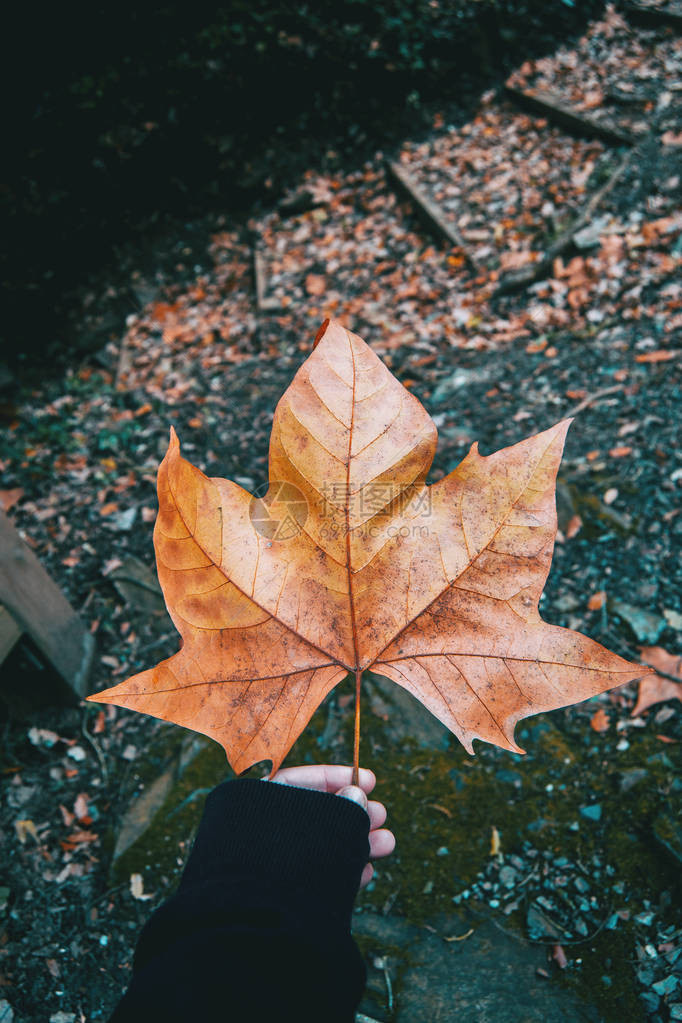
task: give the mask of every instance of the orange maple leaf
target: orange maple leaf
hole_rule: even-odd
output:
[[[526,716],[575,703],[636,677],[642,670],[576,632],[544,623],[537,606],[550,566],[556,530],[555,480],[569,421],[494,454],[482,457],[475,443],[458,468],[431,487],[424,484],[436,449],[437,433],[430,416],[361,339],[334,321],[325,321],[311,353],[277,406],[271,433],[268,493],[258,500],[231,481],[206,476],[182,457],[174,430],[158,476],[159,510],[154,535],[159,578],[170,614],[184,642],[178,654],[91,699],[134,709],[201,731],[221,743],[235,772],[268,758],[274,773],[326,694],[351,671],[356,677],[356,763],[359,732],[359,693],[362,671],[368,668],[395,681],[424,703],[471,751],[474,737],[520,752],[513,735],[515,723]]]

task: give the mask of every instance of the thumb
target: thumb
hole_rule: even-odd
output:
[[[350,785],[342,788],[335,793],[337,796],[341,796],[359,804],[366,812],[368,808],[368,801],[365,792],[357,786]]]

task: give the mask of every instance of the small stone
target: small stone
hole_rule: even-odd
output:
[[[635,921],[645,926],[649,927],[652,923],[655,915],[651,912],[641,912],[634,917]]]
[[[588,883],[585,879],[581,877],[577,877],[574,883],[577,890],[582,894],[588,893],[590,887]]]
[[[666,609],[662,612],[669,626],[675,630],[675,631],[682,632],[682,614],[672,609]]]
[[[580,808],[580,814],[584,817],[591,820],[598,821],[601,819],[602,812],[602,808],[600,804],[591,804],[593,805],[585,806]]]
[[[76,762],[80,762],[86,759],[86,752],[82,747],[78,745],[74,745],[67,750],[67,755]]]
[[[0,1023],[13,1023],[14,1017],[14,1012],[12,1007],[8,1001],[4,999],[0,999]]]
[[[449,850],[446,846],[442,846],[436,851],[436,855],[440,857],[448,856],[449,854]]]
[[[62,1010],[60,1010],[50,1016],[50,1023],[75,1023],[76,1017],[75,1013],[66,1012]]]
[[[640,642],[650,645],[654,645],[667,625],[665,618],[613,597],[609,602],[609,610],[617,615],[628,624],[634,635]]]
[[[511,865],[505,865],[500,869],[499,876],[500,883],[506,888],[509,889],[513,888],[517,878],[517,872]]]
[[[642,780],[647,777],[648,771],[643,768],[632,768],[621,773],[621,779],[620,786],[621,792],[625,793],[629,791]]]
[[[652,985],[652,989],[659,995],[663,997],[672,993],[678,986],[679,982],[679,978],[673,974],[669,974],[668,976]]]
[[[137,750],[135,746],[131,744],[128,744],[123,751],[121,755],[125,760],[131,761],[135,759],[137,755]]]
[[[675,1021],[682,1021],[682,1003],[674,1003],[669,1005],[670,1020]]]
[[[644,1005],[646,1010],[652,1013],[656,1011],[660,1003],[660,997],[653,992],[645,991],[640,994],[640,999]]]

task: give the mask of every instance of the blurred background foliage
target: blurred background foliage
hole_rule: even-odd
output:
[[[454,100],[475,82],[499,78],[513,62],[556,45],[556,40],[576,31],[604,5],[596,0],[324,0],[309,3],[248,0],[217,4],[167,2],[146,5],[124,1],[117,4],[59,5],[43,8],[17,4],[5,19],[6,150],[0,192],[4,240],[0,277],[7,306],[2,333],[9,352],[29,345],[36,332],[53,330],[55,309],[88,272],[111,260],[112,247],[171,218],[188,218],[209,209],[245,210],[262,196],[274,196],[305,167],[322,159],[329,148],[346,162],[398,138],[403,124],[413,130],[429,100]]]

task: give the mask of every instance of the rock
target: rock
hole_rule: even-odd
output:
[[[175,778],[175,770],[170,768],[165,771],[143,790],[130,806],[122,819],[118,832],[114,849],[113,858],[114,862],[134,844],[147,829],[165,801],[173,785]]]
[[[610,218],[607,214],[596,219],[573,235],[573,242],[579,251],[585,251],[599,246],[601,237],[607,229]]]
[[[682,615],[675,610],[666,608],[663,613],[667,623],[674,631],[682,632]]]
[[[621,792],[625,793],[629,791],[636,785],[647,777],[648,773],[646,769],[642,768],[632,768],[622,772],[620,786]]]
[[[50,1015],[50,1023],[75,1023],[76,1018],[76,1014],[60,1010]]]
[[[120,566],[112,571],[108,577],[114,585],[116,589],[130,607],[154,613],[161,613],[165,611],[165,604],[156,573],[148,566],[133,555],[128,554],[123,558]],[[172,625],[169,619],[168,623],[169,629]]]
[[[611,598],[608,603],[609,611],[616,614],[627,623],[637,640],[648,645],[654,645],[667,625],[665,618],[636,606],[615,598]]]
[[[517,879],[517,872],[511,865],[504,865],[499,872],[499,881],[505,888],[510,889],[514,887]]]
[[[669,974],[668,976],[657,982],[652,985],[652,989],[660,996],[663,997],[672,993],[676,990],[680,983],[679,978],[673,974]]]
[[[593,804],[591,805],[580,807],[580,815],[590,820],[599,821],[601,818],[602,812],[602,808],[600,804]]]
[[[429,930],[412,925],[406,921],[369,912],[354,914],[353,931],[369,963],[368,992],[360,1007],[361,1012],[373,1019],[389,1017],[397,1023],[412,1023],[416,1020],[432,1023],[450,1023],[455,1019],[485,1023],[595,1023],[600,1015],[570,992],[552,984],[536,973],[545,963],[545,950],[507,933],[490,921],[481,921],[464,914],[460,916],[441,915],[428,921]],[[385,977],[374,965],[377,955],[391,976],[394,1001],[393,1014],[388,1013]]]
[[[433,403],[439,403],[454,395],[458,390],[475,384],[487,382],[490,378],[491,370],[488,366],[476,369],[459,368],[440,381],[433,392],[431,399]]]
[[[653,833],[656,840],[677,862],[680,865],[682,865],[682,824],[678,819],[666,814],[660,814],[653,823]]]
[[[421,748],[443,750],[450,746],[450,731],[417,700],[400,686],[379,676],[366,673],[364,683],[366,692],[371,703],[372,697],[379,696],[384,712],[380,716],[385,718],[387,730],[391,739],[399,744],[406,738],[413,738]]]
[[[0,999],[0,1023],[13,1023],[15,1018],[13,1009],[9,1002],[4,999]]]
[[[660,1003],[660,997],[653,992],[649,991],[645,991],[640,994],[640,999],[647,1011],[651,1013],[655,1012]]]
[[[534,941],[550,938],[558,941],[565,940],[566,936],[564,930],[546,915],[534,901],[529,908],[527,913],[526,922],[529,937]]]

